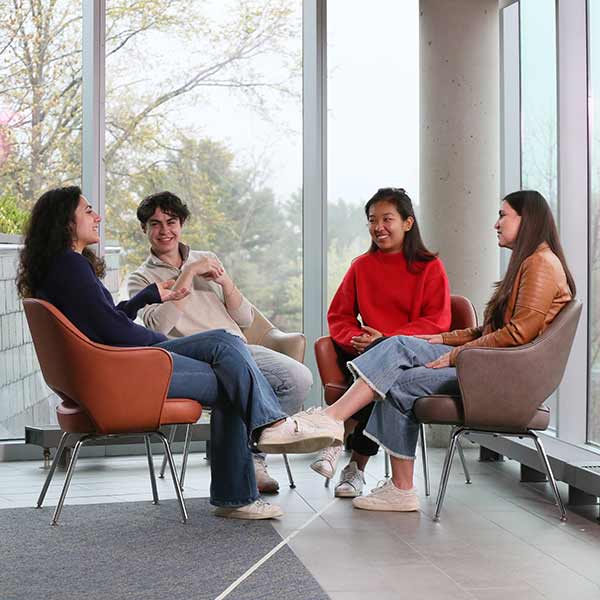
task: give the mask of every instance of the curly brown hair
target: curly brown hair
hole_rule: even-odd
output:
[[[47,190],[35,203],[25,229],[23,247],[20,253],[16,281],[19,295],[23,298],[36,296],[52,263],[58,255],[71,248],[73,243],[73,228],[75,221],[75,212],[82,194],[78,185]],[[91,264],[97,276],[101,279],[105,273],[105,264],[91,249],[85,248],[82,254]]]

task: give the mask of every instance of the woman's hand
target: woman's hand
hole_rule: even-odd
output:
[[[450,352],[447,352],[439,357],[435,360],[426,364],[425,367],[436,369],[441,368],[450,367]]]
[[[358,354],[363,353],[368,346],[375,340],[383,336],[383,334],[377,330],[373,328],[366,326],[361,327],[365,332],[358,336],[354,336],[351,340],[351,344]]]
[[[443,336],[440,334],[417,334],[419,335],[414,335],[413,337],[425,340],[432,344],[443,344]]]
[[[171,279],[166,281],[160,282],[155,285],[157,285],[161,300],[161,302],[174,301],[180,300],[186,297],[190,293],[189,289],[184,287],[174,290],[171,289],[175,283],[175,279]]]

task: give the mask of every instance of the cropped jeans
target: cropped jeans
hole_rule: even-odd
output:
[[[407,336],[395,336],[385,340],[346,364],[355,378],[361,378],[376,393],[376,397],[373,410],[365,428],[364,435],[381,445],[394,457],[414,460],[419,431],[419,424],[413,412],[414,403],[420,397],[433,394],[456,395],[460,394],[455,367],[435,369],[423,366],[450,351],[452,347],[442,344],[431,344],[425,340]]]
[[[168,397],[192,398],[211,408],[211,476],[210,501],[212,505],[233,507],[246,505],[256,500],[258,495],[251,450],[260,428],[286,417],[271,387],[258,368],[243,340],[221,329],[208,331],[155,344],[169,351],[173,359],[173,372],[168,392]]]

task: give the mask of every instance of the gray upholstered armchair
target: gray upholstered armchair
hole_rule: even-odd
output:
[[[299,332],[287,333],[283,332],[270,322],[256,307],[252,306],[254,318],[250,326],[243,330],[249,345],[261,345],[286,355],[302,363],[305,355],[306,341],[304,334]],[[186,430],[180,477],[180,486],[183,490],[191,440],[191,426],[187,425]],[[284,453],[284,461],[288,476],[290,487],[294,489],[295,485],[287,457]],[[164,456],[159,477],[163,479],[168,459]],[[170,431],[169,442],[173,443],[177,427],[175,424]]]
[[[534,441],[543,467],[551,484],[561,515],[561,520],[566,520],[566,512],[543,445],[535,432],[547,429],[550,419],[550,410],[542,403],[555,391],[563,377],[582,309],[581,301],[574,299],[560,312],[544,333],[528,344],[510,348],[467,348],[460,352],[457,361],[457,372],[461,393],[461,397],[445,396],[429,396],[418,399],[413,410],[422,423],[441,423],[455,425],[442,472],[434,519],[438,521],[444,498],[453,455],[458,441],[462,435],[473,433],[521,437],[528,437]]]

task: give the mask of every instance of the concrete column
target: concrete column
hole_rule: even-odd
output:
[[[474,303],[480,318],[492,290],[492,283],[499,278],[499,252],[493,227],[499,206],[500,149],[499,144],[499,23],[498,0],[420,0],[421,125],[420,130],[420,213],[422,233],[429,247],[439,252],[446,266],[453,292],[467,296]]]

